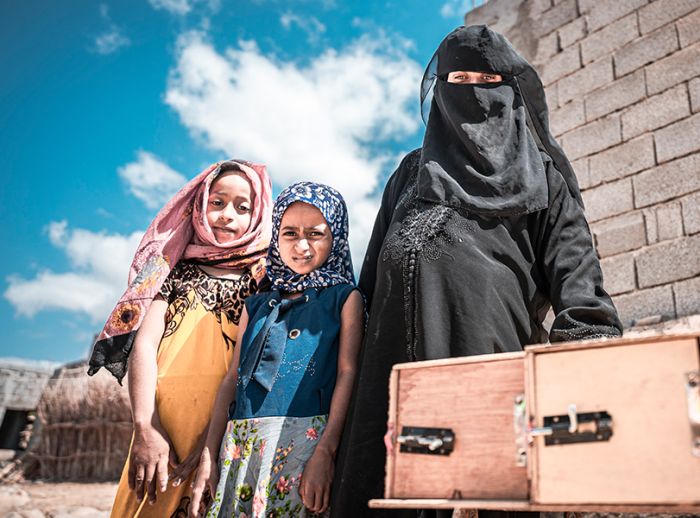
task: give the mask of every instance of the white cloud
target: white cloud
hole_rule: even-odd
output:
[[[171,14],[184,15],[190,12],[192,8],[188,0],[148,0],[150,5],[157,10],[164,10],[170,12]]]
[[[401,139],[417,131],[419,119],[415,94],[421,73],[419,65],[405,55],[405,45],[390,46],[384,36],[364,37],[341,51],[327,50],[304,66],[263,55],[254,43],[245,41],[221,54],[198,33],[190,33],[180,38],[177,53],[177,61],[171,73],[165,98],[167,103],[176,110],[185,126],[209,147],[230,156],[252,159],[266,163],[275,184],[281,187],[302,179],[325,182],[337,188],[348,202],[351,218],[351,232],[355,262],[359,263],[376,214],[378,200],[372,197],[381,172],[395,163],[389,151],[375,151],[384,148],[389,141]]]
[[[290,30],[294,24],[299,27],[302,31],[306,33],[308,42],[314,44],[318,42],[321,36],[326,30],[326,26],[316,18],[312,16],[306,16],[302,17],[291,12],[287,12],[280,17],[280,22],[285,29]]]
[[[123,34],[122,30],[116,25],[111,22],[109,11],[109,6],[106,4],[100,4],[99,8],[100,18],[108,25],[108,29],[104,32],[96,37],[94,43],[94,51],[103,55],[111,54],[117,51],[121,48],[129,46],[131,42],[129,38]]]
[[[164,205],[187,181],[186,177],[172,169],[151,153],[139,150],[137,161],[118,168],[118,175],[128,184],[130,192],[137,198],[143,202],[148,209],[156,209]]]
[[[166,11],[173,15],[184,16],[192,12],[197,7],[203,6],[205,10],[211,13],[215,13],[219,11],[221,7],[221,0],[147,0],[153,9]]]
[[[34,278],[26,279],[14,275],[7,279],[9,286],[4,292],[4,296],[14,307],[18,315],[32,317],[40,311],[49,310],[66,310],[87,315],[97,324],[104,320],[126,287],[129,267],[137,246],[144,232],[135,232],[129,235],[110,234],[103,232],[93,232],[82,229],[69,229],[66,221],[51,222],[46,229],[49,239],[54,246],[64,251],[70,263],[72,271],[61,273],[46,270],[38,273]]]
[[[440,7],[440,13],[443,18],[451,18],[455,17],[463,19],[466,13],[475,8],[485,3],[485,0],[448,0]]]
[[[132,43],[129,38],[125,36],[117,26],[112,25],[108,31],[96,37],[94,50],[98,53],[104,55],[112,54],[122,48],[128,46]]]

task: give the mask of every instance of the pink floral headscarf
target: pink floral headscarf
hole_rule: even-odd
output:
[[[146,231],[139,245],[130,268],[128,288],[115,306],[96,342],[92,354],[88,373],[92,375],[104,366],[120,380],[125,371],[125,363],[132,346],[134,337],[151,303],[172,269],[181,258],[205,261],[218,267],[234,269],[248,269],[258,282],[265,276],[265,259],[271,236],[271,213],[272,209],[271,182],[264,165],[254,164],[240,160],[230,160],[212,164],[184,186],[159,212]],[[224,243],[218,242],[207,221],[206,214],[210,186],[220,173],[239,170],[251,184],[253,196],[251,220],[248,230],[240,238]]]

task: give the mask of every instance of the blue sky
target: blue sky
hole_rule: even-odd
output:
[[[316,179],[335,185],[347,198],[351,214],[351,239],[356,265],[360,263],[382,187],[402,153],[420,145],[422,135],[417,96],[422,69],[445,34],[462,22],[468,0],[341,1],[337,0],[143,0],[57,2],[26,0],[0,3],[0,147],[2,242],[9,244],[2,256],[2,295],[0,299],[0,356],[70,362],[87,356],[92,339],[125,287],[129,263],[141,234],[164,201],[186,181],[210,163],[230,156],[266,162],[277,190],[299,179]]]

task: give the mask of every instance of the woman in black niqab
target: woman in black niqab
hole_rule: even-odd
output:
[[[390,516],[417,516],[415,511],[369,511],[366,501],[383,496],[385,448],[383,444],[388,408],[388,380],[392,365],[400,362],[515,351],[535,343],[620,335],[622,328],[612,301],[603,288],[602,273],[584,215],[580,192],[570,163],[550,133],[544,90],[536,72],[503,36],[483,25],[457,28],[442,41],[423,78],[421,102],[431,101],[423,147],[408,154],[387,183],[361,272],[359,286],[367,297],[369,316],[354,399],[349,413],[338,458],[331,509],[335,517]],[[455,84],[449,78],[458,71],[488,74],[500,81],[476,84]],[[542,323],[550,306],[556,316],[549,334]]]

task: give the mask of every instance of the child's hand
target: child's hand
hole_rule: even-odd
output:
[[[158,424],[154,426],[135,427],[133,444],[131,450],[128,475],[129,488],[136,491],[137,500],[141,502],[147,490],[149,502],[153,504],[156,500],[156,486],[162,492],[166,492],[168,477],[168,464],[174,465],[178,462],[167,432]]]
[[[191,503],[188,514],[189,518],[197,518],[199,515],[199,510],[204,492],[208,489],[212,499],[215,495],[219,477],[218,464],[215,455],[212,454],[210,448],[205,446],[201,453],[199,461],[199,465],[195,479],[192,485],[193,490]]]
[[[190,475],[197,467],[205,445],[208,430],[208,426],[200,435],[198,440],[190,454],[180,463],[176,465],[170,474],[169,478],[173,481],[171,486],[177,487],[190,476]]]
[[[329,508],[330,500],[331,485],[334,473],[334,461],[332,455],[327,450],[317,447],[313,454],[307,463],[303,472],[302,479],[299,490],[302,501],[306,508],[315,513],[320,513],[324,512]]]

